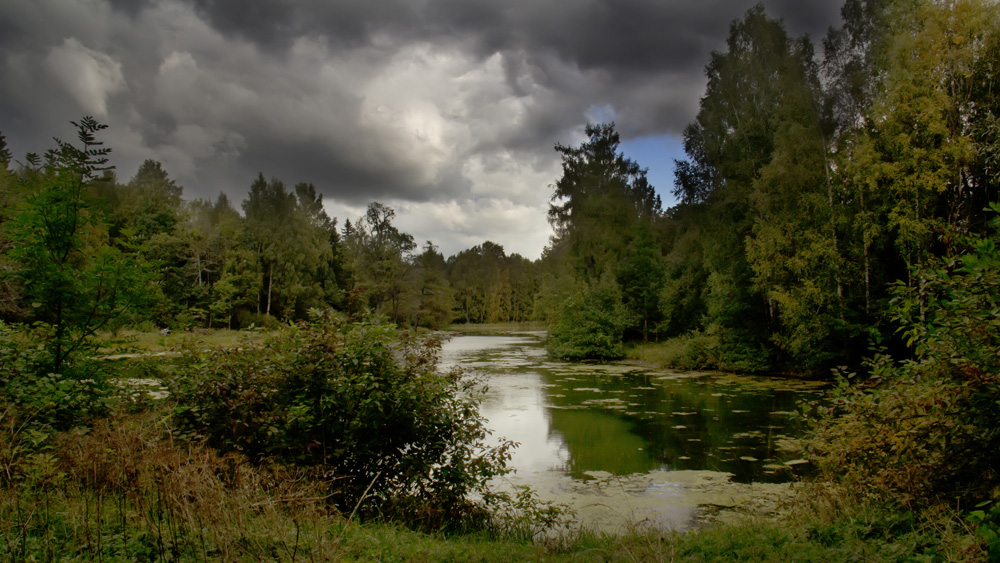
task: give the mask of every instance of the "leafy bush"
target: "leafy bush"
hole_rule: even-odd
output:
[[[990,563],[1000,562],[1000,505],[987,500],[976,507],[978,509],[968,513],[967,521],[976,525],[975,532],[985,546]]]
[[[968,240],[968,252],[958,257],[932,260],[914,273],[912,286],[897,285],[893,302],[894,315],[913,350],[915,358],[897,363],[883,353],[872,360],[868,390],[854,390],[843,380],[834,404],[843,414],[820,425],[813,446],[827,468],[866,492],[914,507],[945,501],[967,506],[988,497],[1000,482],[1000,355],[1000,255],[992,239]]]
[[[418,504],[429,513],[448,518],[461,515],[473,507],[467,500],[469,493],[486,495],[485,484],[492,477],[504,473],[510,442],[486,448],[484,421],[478,411],[471,382],[456,372],[441,374],[436,370],[439,340],[421,340],[392,326],[369,322],[350,322],[333,313],[315,314],[314,322],[285,327],[261,345],[248,341],[238,349],[185,350],[178,375],[168,382],[177,403],[173,417],[176,427],[186,434],[202,436],[209,444],[223,451],[239,451],[258,462],[270,459],[317,468],[330,478],[333,500],[344,510],[351,510],[364,499],[367,510],[384,512]]]
[[[51,327],[41,324],[32,329],[0,323],[0,384],[5,402],[15,409],[24,424],[34,427],[46,427],[57,430],[66,429],[107,413],[116,396],[115,389],[108,381],[101,361],[79,352],[65,357],[58,372],[52,371],[53,349],[49,344],[51,337]]]
[[[654,363],[666,367],[683,370],[708,369],[718,369],[719,363],[717,358],[718,338],[715,334],[695,330],[689,333],[675,337],[661,343],[639,344],[629,355],[633,358]]]
[[[268,314],[251,312],[241,309],[237,311],[234,327],[239,328],[247,328],[252,326],[261,327],[270,330],[279,328],[283,323],[273,316]]]
[[[766,373],[775,371],[775,366],[772,355],[764,343],[759,341],[759,335],[752,334],[748,331],[714,326],[706,330],[710,334],[715,334],[718,340],[718,345],[713,352],[718,357],[718,369],[732,372],[745,373]]]
[[[558,319],[551,327],[546,345],[551,354],[560,358],[575,360],[586,359],[618,359],[624,357],[623,332],[632,323],[623,303],[619,286],[610,276],[604,276],[598,282],[589,284],[585,289],[577,292],[565,302]]]

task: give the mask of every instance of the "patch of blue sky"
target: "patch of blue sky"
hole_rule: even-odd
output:
[[[684,160],[686,156],[683,150],[682,140],[679,136],[669,135],[661,135],[635,138],[621,142],[619,149],[624,155],[636,162],[642,167],[648,169],[647,178],[661,198],[664,210],[674,205],[676,201],[672,194],[674,187],[675,160]]]

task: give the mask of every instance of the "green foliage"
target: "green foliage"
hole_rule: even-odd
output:
[[[659,324],[661,316],[659,310],[660,293],[664,285],[665,271],[664,261],[659,248],[654,241],[648,224],[641,223],[638,232],[622,258],[617,271],[617,281],[621,285],[624,304],[637,324],[630,327],[634,333],[638,333],[644,341],[648,341],[649,335]]]
[[[396,214],[392,208],[378,202],[374,202],[368,205],[365,215],[353,224],[349,221],[345,222],[343,237],[348,263],[353,276],[354,290],[359,294],[358,312],[390,316],[394,322],[402,322],[409,314],[406,304],[413,301],[410,294],[416,290],[406,282],[412,265],[408,261],[410,254],[416,247],[412,235],[401,232],[391,223]]]
[[[371,514],[419,504],[441,513],[447,522],[463,517],[470,508],[469,493],[484,494],[487,480],[503,473],[510,443],[489,447],[485,441],[487,432],[473,392],[474,383],[455,372],[440,374],[436,369],[437,340],[421,341],[388,325],[348,321],[331,313],[317,314],[314,322],[285,328],[262,344],[247,342],[237,350],[186,350],[179,374],[169,384],[177,404],[173,418],[180,432],[201,436],[221,451],[238,451],[257,461],[268,459],[317,468],[335,477],[330,483],[335,503],[348,512],[364,500],[363,510]]]
[[[612,124],[588,124],[585,130],[588,140],[578,147],[556,146],[556,151],[562,155],[563,176],[556,182],[548,213],[549,220],[556,232],[553,244],[567,247],[566,255],[576,274],[586,281],[596,281],[607,271],[615,271],[620,257],[625,251],[632,235],[632,228],[637,222],[653,220],[661,213],[661,201],[646,177],[646,170],[618,151],[620,137]]]
[[[719,344],[717,336],[698,331],[671,338],[662,342],[639,344],[628,350],[628,357],[634,359],[680,370],[693,370],[720,369],[717,354]]]
[[[975,533],[985,545],[989,563],[995,563],[1000,562],[1000,503],[986,501],[977,505],[977,510],[971,511],[965,519],[976,525]]]
[[[824,373],[836,363],[860,364],[870,331],[890,334],[889,285],[899,279],[913,287],[912,267],[956,252],[956,234],[983,233],[989,218],[981,211],[996,198],[996,150],[1000,107],[995,86],[1000,70],[1000,17],[994,6],[981,0],[847,0],[842,11],[844,23],[826,36],[823,61],[817,62],[809,38],[790,39],[780,21],[768,17],[762,5],[753,8],[731,26],[725,51],[714,53],[706,69],[708,83],[696,119],[683,132],[688,161],[678,162],[675,194],[682,201],[661,220],[667,276],[660,298],[665,335],[671,336],[714,327],[722,346],[716,355],[725,363],[750,368]],[[890,337],[889,346],[901,347],[902,341]]]
[[[661,250],[655,241],[652,226],[661,216],[661,200],[646,178],[646,170],[619,152],[620,138],[613,124],[588,124],[585,130],[588,140],[577,147],[555,145],[562,158],[562,176],[555,184],[548,215],[556,233],[542,261],[538,297],[535,306],[536,316],[550,322],[549,350],[556,356],[572,359],[620,358],[624,355],[623,340],[627,330],[629,337],[645,339],[660,326],[659,297],[664,278]]]
[[[591,359],[618,359],[624,357],[623,332],[633,321],[622,302],[621,290],[612,277],[605,275],[599,280],[590,283],[582,290],[577,292],[565,302],[558,320],[550,328],[546,346],[553,356],[572,360]]]
[[[51,327],[42,324],[32,329],[0,322],[0,387],[3,391],[3,403],[0,408],[9,407],[16,413],[22,424],[41,431],[66,429],[106,414],[116,398],[116,393],[109,381],[102,362],[77,353],[64,360],[58,372],[52,371]]]
[[[124,253],[111,243],[99,207],[91,195],[91,188],[109,180],[96,174],[107,171],[107,154],[111,151],[96,140],[96,134],[107,127],[86,116],[77,125],[80,148],[57,140],[58,148],[48,152],[43,167],[25,169],[19,177],[19,190],[26,194],[11,221],[5,225],[7,235],[18,243],[8,252],[16,267],[14,275],[20,282],[24,301],[29,304],[28,319],[51,327],[43,341],[48,350],[50,364],[45,369],[58,373],[71,355],[86,347],[97,330],[117,328],[146,306],[150,290],[146,263]]]
[[[665,274],[659,298],[659,310],[662,317],[660,332],[668,336],[676,336],[692,330],[702,329],[706,311],[706,305],[704,296],[708,273],[705,268],[702,247],[704,241],[696,225],[699,221],[689,213],[681,213],[686,217],[682,220],[677,220],[672,217],[663,223],[670,234],[668,246],[669,251],[664,260]]]
[[[482,244],[460,252],[449,259],[448,264],[455,295],[456,319],[468,323],[524,322],[532,318],[536,288],[532,264],[526,259],[517,254],[507,255],[501,245],[487,241]]]
[[[684,146],[690,160],[678,163],[675,194],[683,201],[670,218],[682,231],[667,257],[672,280],[665,283],[668,333],[682,333],[714,324],[721,338],[719,356],[729,356],[728,364],[753,371],[775,367],[767,336],[783,332],[782,321],[800,336],[809,332],[789,310],[815,310],[812,303],[800,303],[806,296],[790,295],[803,281],[820,284],[825,291],[831,280],[822,271],[782,273],[804,246],[787,235],[803,229],[796,222],[820,222],[823,232],[811,223],[805,234],[835,244],[822,214],[799,203],[824,188],[824,137],[818,107],[819,88],[810,41],[790,39],[781,21],[768,17],[760,4],[731,25],[726,52],[715,52],[705,71],[709,81],[696,118],[684,131]],[[801,342],[785,339],[778,344],[792,344],[800,358],[808,358],[817,341]],[[807,260],[819,262],[822,258],[812,252]],[[694,311],[704,312],[704,317],[691,316]]]
[[[274,177],[268,182],[261,173],[251,185],[249,194],[243,204],[246,220],[245,234],[256,255],[262,279],[257,311],[285,318],[302,318],[309,307],[322,305],[322,298],[314,281],[332,254],[328,232],[334,226],[322,208],[322,198],[311,184],[298,184],[293,192],[289,192],[283,182]]]
[[[454,304],[454,292],[450,286],[447,275],[447,266],[443,257],[429,240],[424,248],[424,252],[416,258],[416,271],[419,276],[420,295],[419,302],[415,316],[415,325],[438,330],[452,321]]]
[[[893,313],[915,357],[898,363],[883,354],[871,361],[873,388],[862,391],[851,389],[844,383],[835,401],[842,415],[820,423],[815,447],[827,468],[864,490],[910,506],[923,506],[936,501],[974,503],[987,497],[1000,483],[1000,362],[995,352],[1000,346],[1000,254],[996,247],[997,237],[965,240],[968,250],[959,256],[931,260],[913,273],[914,285],[898,284],[894,290]]]
[[[558,323],[566,304],[585,288],[586,284],[565,272],[558,273],[546,273],[540,276],[538,293],[535,304],[534,317],[540,321],[547,323],[551,327]]]
[[[96,194],[106,201],[109,229],[115,237],[126,240],[133,245],[141,244],[154,235],[172,233],[181,218],[183,188],[175,183],[158,161],[146,160],[140,166],[134,177],[125,186],[112,182],[106,182],[99,186]]]

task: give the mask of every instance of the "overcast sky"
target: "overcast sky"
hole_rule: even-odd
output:
[[[111,126],[103,135],[121,180],[127,181],[145,158],[158,159],[190,199],[227,193],[238,208],[257,172],[283,180],[290,188],[299,181],[313,182],[323,195],[331,217],[356,219],[376,199],[397,209],[397,226],[422,244],[431,239],[447,256],[489,239],[529,258],[538,258],[551,233],[545,213],[560,167],[554,143],[579,144],[586,122],[616,120],[627,154],[649,169],[651,181],[669,204],[674,158],[681,158],[680,132],[695,115],[705,82],[703,71],[712,50],[722,50],[731,20],[741,17],[756,0],[3,0],[0,4],[0,127],[16,157],[53,147],[52,136],[75,141],[71,121],[88,114]],[[782,17],[790,33],[818,38],[839,21],[839,0],[766,0],[768,14]]]

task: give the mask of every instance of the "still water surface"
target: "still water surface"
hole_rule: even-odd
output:
[[[814,401],[823,395],[823,385],[811,382],[716,373],[668,371],[621,363],[601,364],[568,363],[551,360],[542,346],[544,333],[530,332],[507,335],[455,336],[442,348],[442,367],[458,366],[483,378],[488,386],[481,409],[495,435],[520,443],[510,462],[516,473],[507,479],[508,484],[532,486],[543,499],[566,503],[577,511],[581,524],[606,530],[641,521],[677,528],[689,526],[702,505],[735,506],[747,496],[779,494],[808,468],[794,444],[803,429],[794,415],[800,401]]]

